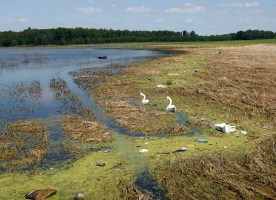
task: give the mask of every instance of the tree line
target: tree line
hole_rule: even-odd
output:
[[[198,35],[193,31],[189,32],[185,31],[178,32],[165,30],[163,31],[134,31],[124,30],[102,29],[74,28],[63,28],[42,29],[35,29],[29,28],[19,32],[9,31],[0,32],[0,47],[19,46],[26,46],[49,45],[60,45],[83,44],[117,43],[128,42],[178,42],[201,41],[216,41],[239,40],[269,39],[276,38],[276,32],[259,30],[255,30],[239,31],[235,33],[219,35],[202,36]]]

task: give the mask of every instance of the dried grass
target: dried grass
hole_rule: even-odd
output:
[[[256,45],[256,46],[224,48],[220,49],[221,53],[207,63],[205,72],[194,74],[204,79],[204,83],[198,85],[196,89],[197,95],[220,102],[223,104],[241,111],[255,115],[264,115],[275,120],[276,112],[276,76],[275,72],[276,60],[275,53],[276,55],[276,46],[271,45],[271,46]]]
[[[155,170],[156,175],[161,179],[163,184],[169,193],[172,199],[276,199],[276,147],[275,149],[276,134],[272,134],[263,137],[262,139],[254,141],[252,148],[246,152],[245,149],[241,149],[229,152],[214,152],[207,154],[197,154],[185,159],[181,157],[172,162],[162,163]]]
[[[111,141],[111,135],[107,128],[95,120],[82,118],[76,116],[68,115],[63,119],[62,124],[62,129],[64,132],[66,137],[73,140],[77,140],[83,142],[104,142]]]
[[[4,133],[0,133],[0,160],[2,160],[0,167],[6,170],[18,169],[23,168],[31,167],[40,161],[47,150],[47,135],[46,130],[43,124],[38,122],[26,121],[17,121],[19,122],[14,122],[6,124],[6,127]]]

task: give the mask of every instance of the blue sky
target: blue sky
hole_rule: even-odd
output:
[[[127,1],[119,0],[1,0],[0,13],[0,31],[5,31],[9,30],[16,31],[20,31],[29,27],[34,28],[52,28],[61,27],[72,28],[76,27],[97,28],[128,30],[165,30],[180,31],[185,30],[189,32],[193,30],[198,34],[203,35],[220,34],[236,32],[240,30],[257,29],[264,30],[268,30],[276,32],[276,0],[270,0],[257,1],[253,0],[236,0],[231,1],[227,0],[192,0],[188,1],[178,0],[131,0]]]

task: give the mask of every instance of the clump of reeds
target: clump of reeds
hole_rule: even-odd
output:
[[[3,133],[0,133],[0,158],[1,162],[0,167],[5,170],[9,170],[27,168],[31,167],[37,163],[42,159],[43,155],[47,150],[47,135],[46,130],[43,124],[39,122],[25,121],[17,121],[19,122],[14,122],[6,124],[6,127]]]
[[[188,158],[179,158],[172,162],[160,163],[159,167],[156,168],[155,172],[163,184],[172,199],[276,199],[276,178],[276,150],[275,148],[276,134],[271,135],[264,136],[259,140],[255,140],[254,143],[250,149],[241,148],[238,150],[223,152],[216,152],[200,154],[196,154]]]
[[[134,182],[135,180],[133,179],[131,179],[127,181],[121,181],[118,185],[120,192],[120,198],[126,200],[151,200],[155,199],[152,195],[148,193],[144,193],[142,192],[135,186]]]
[[[72,93],[67,84],[64,80],[58,77],[59,78],[55,78],[51,79],[50,83],[50,87],[53,92],[56,99],[62,103],[62,107],[65,109],[70,110],[75,113],[82,114],[88,114],[88,116],[91,112],[90,110],[86,109],[78,97]]]
[[[111,141],[111,134],[105,126],[96,121],[91,119],[87,119],[75,116],[69,115],[67,115],[62,121],[62,129],[64,132],[66,137],[73,140],[77,140],[83,142],[95,142],[97,143],[102,142],[106,142]]]

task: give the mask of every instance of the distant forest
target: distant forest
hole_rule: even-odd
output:
[[[101,29],[75,28],[63,28],[41,29],[35,29],[29,28],[19,32],[8,31],[0,32],[0,47],[19,46],[55,45],[89,44],[112,43],[135,42],[178,42],[201,41],[218,41],[241,40],[268,39],[276,38],[276,32],[259,30],[255,30],[239,31],[234,33],[219,35],[202,36],[198,35],[193,31],[189,32],[185,31],[180,32],[168,31],[135,31],[123,30]]]

